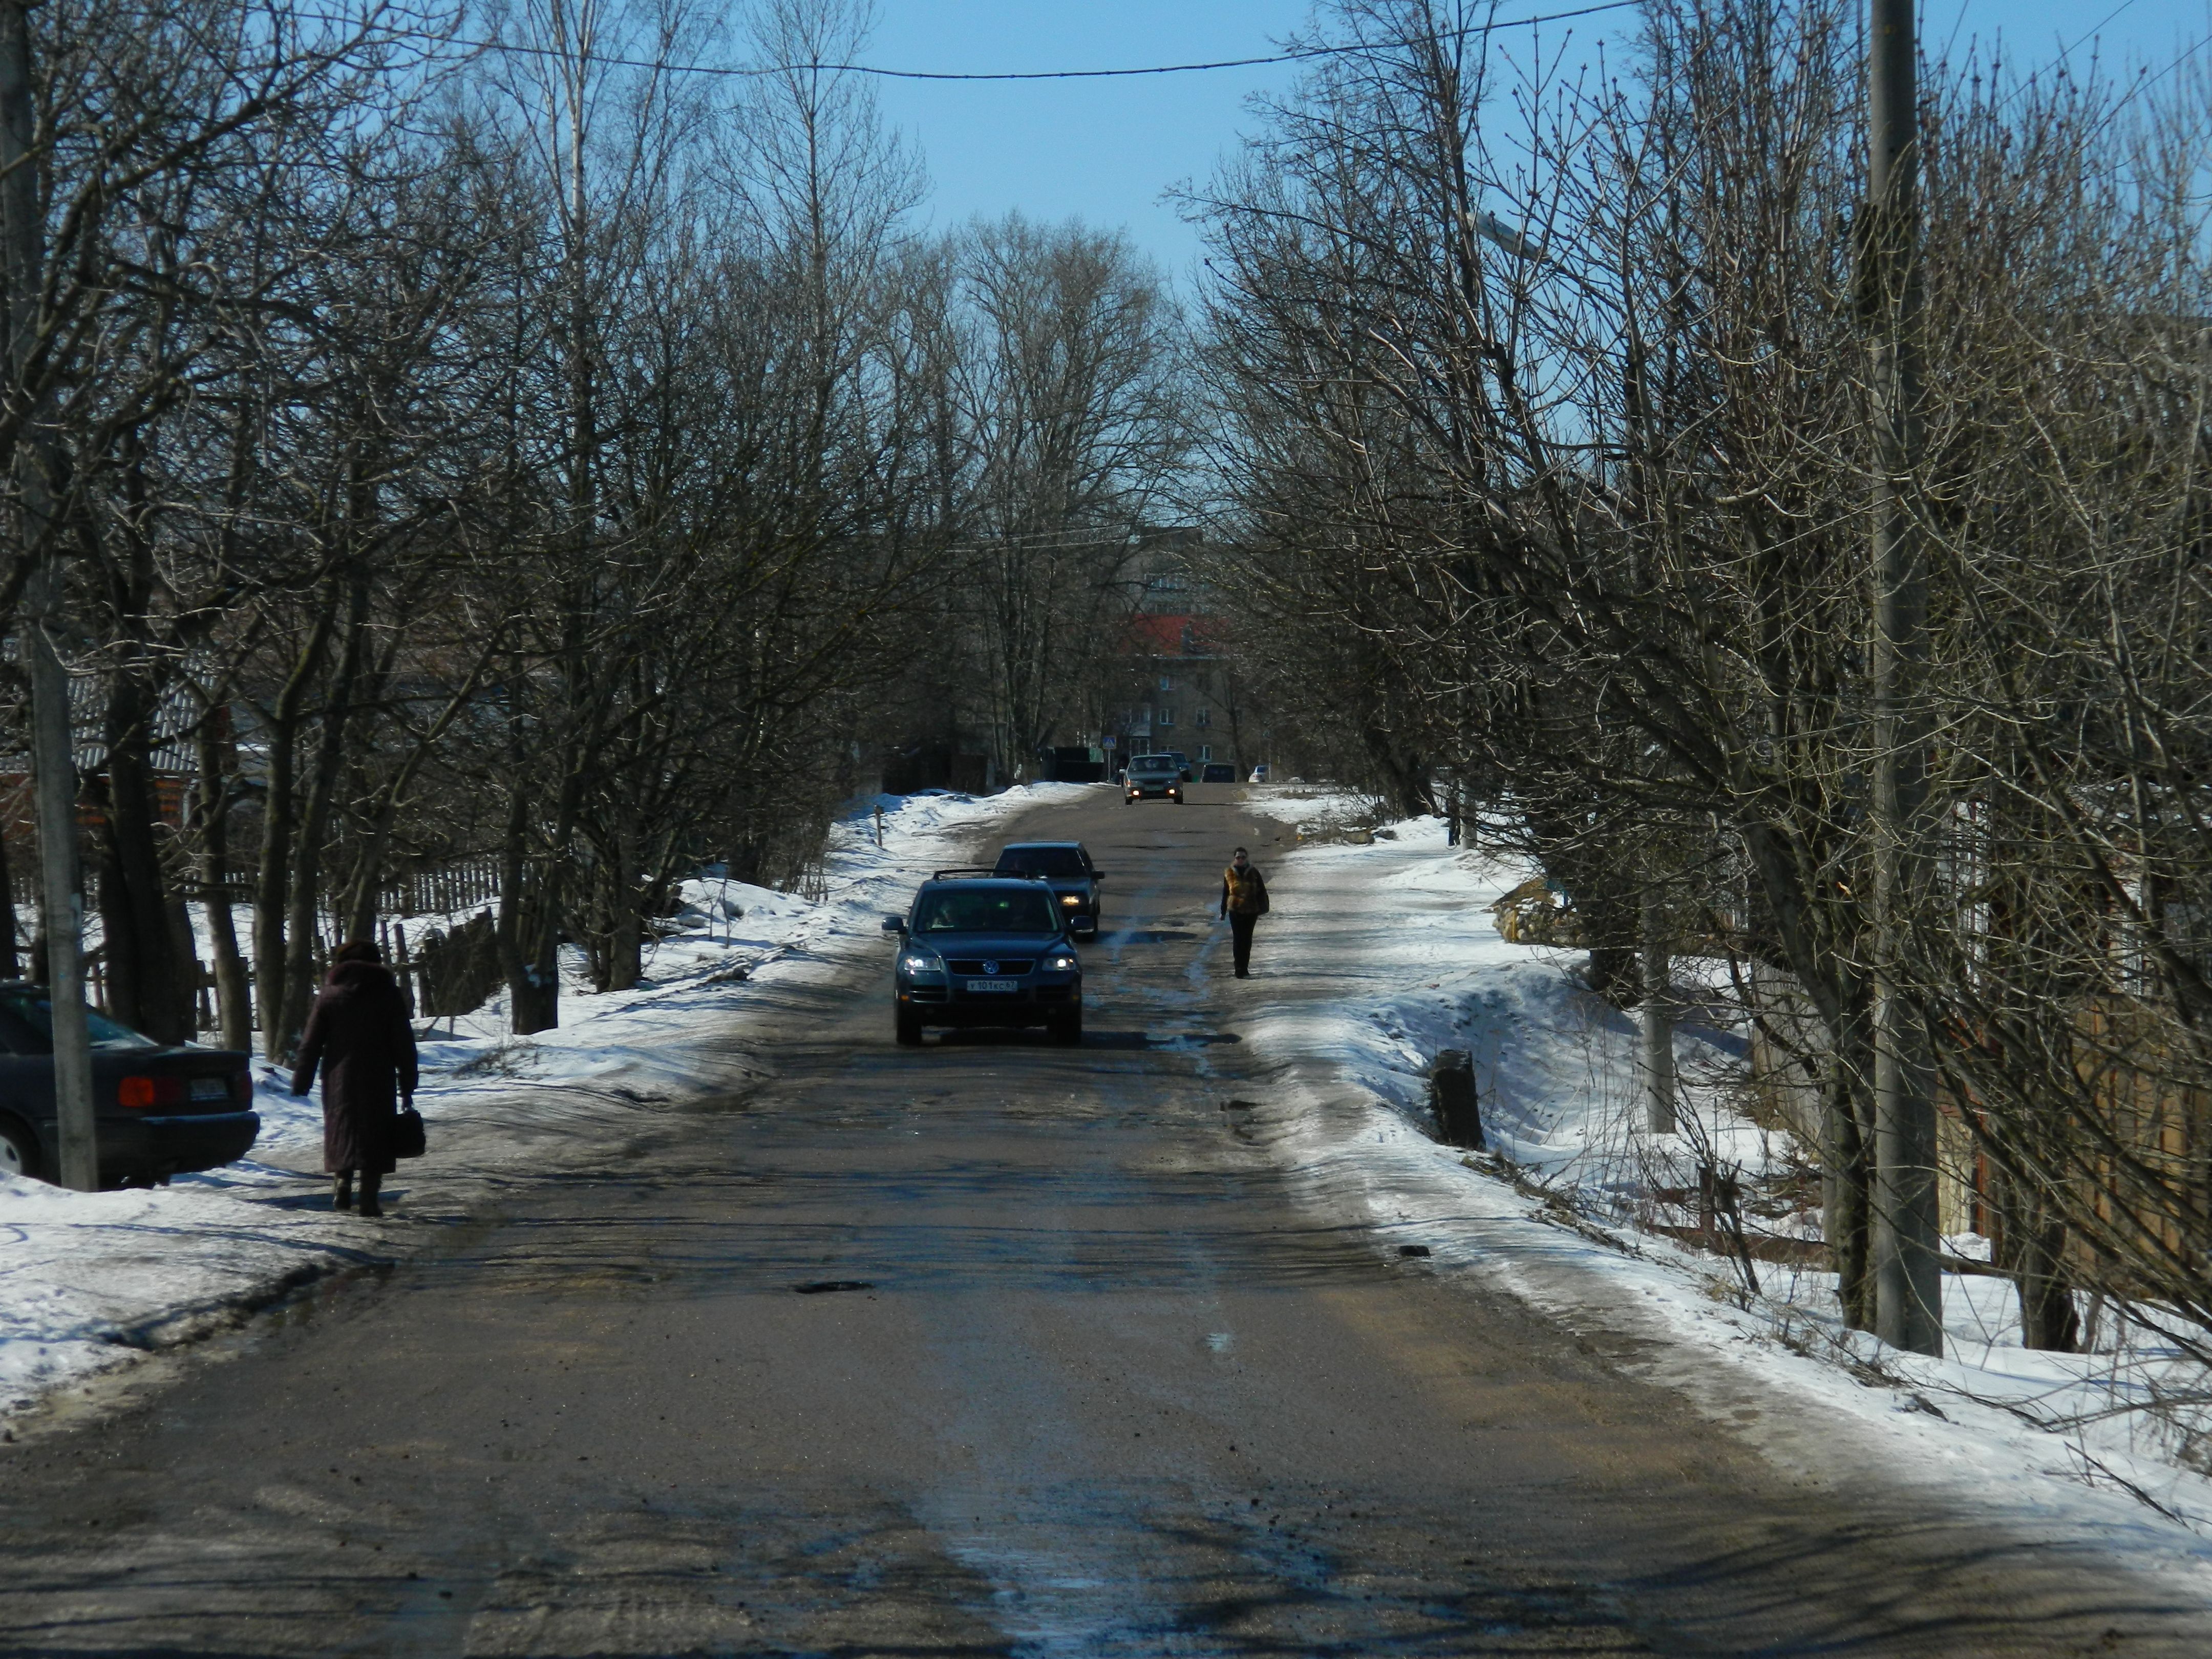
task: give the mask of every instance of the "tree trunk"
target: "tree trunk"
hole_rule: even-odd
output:
[[[635,812],[618,808],[611,840],[612,854],[599,872],[599,936],[595,942],[594,982],[602,993],[635,988],[641,980],[647,894],[641,879],[641,854],[638,844]]]
[[[529,978],[523,954],[523,940],[527,928],[524,887],[528,866],[526,843],[529,797],[523,785],[520,754],[513,754],[507,813],[502,836],[500,902],[496,917],[495,936],[502,975],[509,986],[511,1021],[521,1030],[522,1005],[529,988]],[[544,1029],[533,1024],[529,1030]]]
[[[1676,1073],[1674,1042],[1674,1023],[1671,984],[1671,949],[1665,907],[1656,889],[1646,891],[1643,905],[1642,1001],[1639,1012],[1643,1052],[1643,1078],[1646,1097],[1646,1127],[1654,1135],[1676,1133]]]
[[[230,736],[227,710],[211,708],[204,713],[197,737],[204,911],[211,943],[219,1042],[226,1050],[251,1051],[253,1041],[252,994],[246,963],[239,946],[229,888],[229,781],[234,768],[234,744]]]
[[[2031,1185],[1996,1168],[1993,1198],[1997,1217],[1993,1253],[1996,1265],[2013,1278],[2019,1302],[2024,1348],[2074,1353],[2081,1346],[2081,1325],[2070,1279],[2063,1267],[2067,1228]]]
[[[502,843],[502,881],[495,935],[501,968],[508,986],[511,1030],[517,1035],[527,1035],[558,1025],[557,953],[550,975],[544,970],[544,918],[551,906],[545,887],[543,862],[533,867],[529,848],[530,796],[522,782],[524,762],[518,737],[511,744],[514,775]]]
[[[12,872],[3,821],[0,821],[0,979],[13,981],[21,975],[18,954],[18,919],[13,899]]]
[[[334,585],[326,584],[319,612],[267,720],[264,744],[265,768],[263,834],[255,888],[253,930],[254,973],[264,1054],[278,1062],[289,1058],[284,1034],[284,985],[288,952],[286,926],[291,891],[298,807],[296,770],[301,710],[336,625],[338,593]]]
[[[370,583],[366,564],[357,564],[348,580],[344,626],[339,665],[321,716],[316,763],[295,842],[281,994],[274,998],[264,989],[264,1002],[280,1002],[278,1030],[283,1054],[288,1058],[303,1025],[314,994],[323,848],[345,757],[354,690],[359,677],[370,606]]]
[[[1838,1276],[1838,1294],[1844,1320],[1853,1328],[1872,1330],[1875,1316],[1872,1272],[1871,1020],[1863,987],[1855,983],[1845,991],[1844,1019],[1831,1033],[1834,1048],[1825,1083],[1823,1109],[1823,1230]]]
[[[184,963],[198,960],[188,948],[180,953],[156,837],[159,809],[149,757],[156,698],[144,664],[125,661],[111,679],[106,726],[106,768],[101,781],[104,823],[95,842],[98,861],[98,902],[104,930],[104,957],[109,1010],[119,1021],[168,1044],[190,1041],[196,1034],[192,978]]]

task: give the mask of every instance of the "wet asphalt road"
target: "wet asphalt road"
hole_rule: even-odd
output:
[[[2194,1633],[2147,1593],[1870,1488],[1844,1492],[1788,1482],[1665,1392],[1625,1378],[1595,1345],[1296,1207],[1229,1097],[1255,1092],[1211,906],[1226,846],[1273,837],[1218,790],[1188,806],[1056,808],[1023,830],[1083,837],[1108,870],[1108,934],[1086,954],[1091,1034],[1080,1050],[991,1034],[895,1048],[880,963],[836,987],[781,992],[770,1080],[747,1095],[666,1115],[600,1171],[513,1187],[387,1273],[327,1288],[139,1377],[102,1410],[0,1449],[0,1652],[127,1655],[1472,1655],[1757,1652],[1901,1654],[2188,1653]]]

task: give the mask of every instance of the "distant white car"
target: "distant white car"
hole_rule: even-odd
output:
[[[1258,763],[1254,769],[1248,781],[1257,784],[1269,781],[1269,766],[1266,763]]]

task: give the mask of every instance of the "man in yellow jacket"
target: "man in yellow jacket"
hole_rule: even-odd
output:
[[[1256,921],[1270,908],[1265,880],[1257,868],[1250,865],[1247,848],[1238,847],[1224,874],[1219,914],[1228,919],[1231,926],[1235,975],[1238,977],[1249,977],[1252,939]]]

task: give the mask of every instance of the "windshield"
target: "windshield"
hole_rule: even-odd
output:
[[[1003,875],[1041,876],[1050,878],[1079,878],[1086,873],[1080,854],[1073,848],[1033,847],[1005,848],[997,863],[997,873]]]
[[[926,894],[920,899],[915,931],[919,933],[956,932],[963,933],[1051,933],[1059,931],[1049,896],[1042,890],[974,889],[942,890]]]
[[[6,1023],[10,1045],[19,1052],[46,1053],[52,1052],[52,1005],[47,993],[34,987],[0,990],[0,1012],[10,1017]],[[112,1020],[94,1009],[86,1009],[91,1048],[112,1050],[158,1048],[163,1045]]]
[[[1131,769],[1137,771],[1171,771],[1179,769],[1177,763],[1171,757],[1146,757],[1137,758],[1131,763]]]

